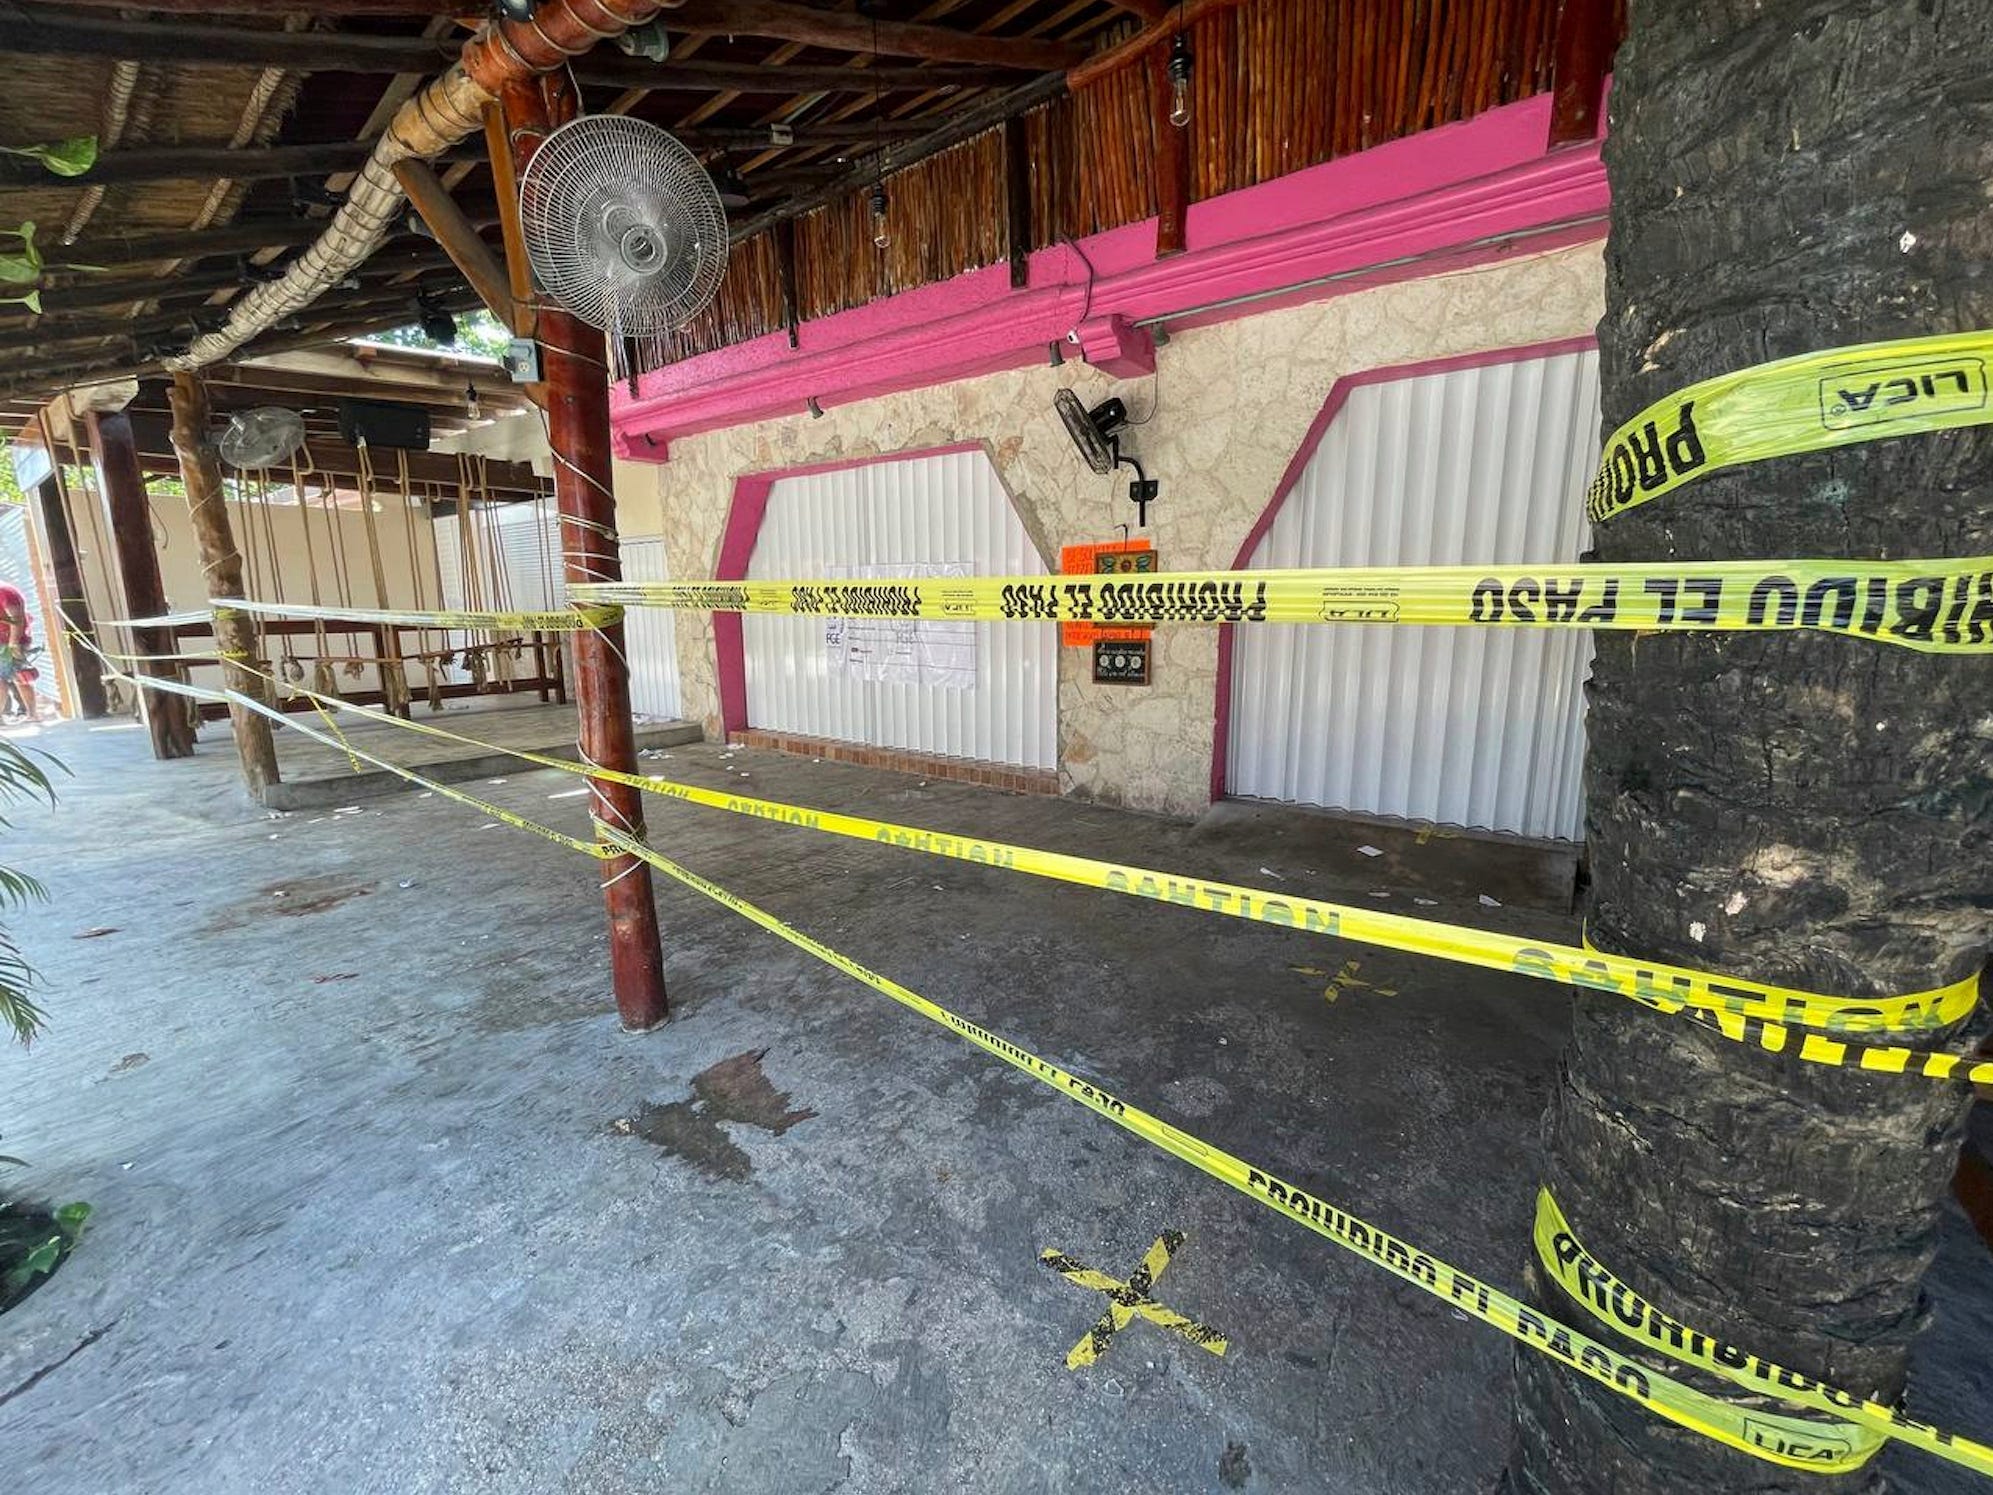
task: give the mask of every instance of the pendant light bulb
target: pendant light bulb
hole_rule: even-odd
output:
[[[1171,89],[1170,124],[1181,129],[1189,124],[1191,110],[1190,85],[1193,69],[1193,59],[1187,35],[1179,30],[1172,43],[1167,68]]]
[[[890,235],[888,219],[888,198],[885,188],[881,184],[874,187],[869,197],[869,203],[873,243],[877,248],[884,249],[890,245]]]

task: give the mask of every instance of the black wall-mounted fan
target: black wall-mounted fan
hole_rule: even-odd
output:
[[[1146,527],[1146,507],[1158,497],[1159,481],[1148,479],[1140,463],[1120,450],[1120,433],[1128,424],[1126,407],[1121,399],[1111,397],[1088,410],[1070,388],[1060,388],[1055,395],[1055,406],[1071,438],[1090,467],[1101,476],[1110,475],[1118,464],[1132,468],[1136,475],[1129,487],[1129,496],[1138,509],[1138,527]]]

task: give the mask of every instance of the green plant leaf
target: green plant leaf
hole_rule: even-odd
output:
[[[37,159],[51,174],[64,177],[74,177],[87,172],[96,162],[98,154],[97,136],[90,135],[16,147],[0,146],[0,152]]]
[[[82,1201],[73,1201],[58,1208],[54,1213],[54,1219],[72,1243],[80,1236],[83,1226],[93,1212],[92,1205]]]
[[[36,226],[33,220],[25,220],[17,231],[0,229],[0,236],[19,238],[22,248],[16,253],[0,254],[0,282],[16,284],[33,284],[38,282],[44,266],[44,259],[34,242]],[[27,296],[34,299],[34,308],[39,312],[38,291],[30,291]]]

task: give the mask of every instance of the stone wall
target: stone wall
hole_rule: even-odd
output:
[[[1593,244],[1362,291],[1181,333],[1159,349],[1157,377],[1117,382],[1078,362],[1018,370],[830,409],[823,417],[787,417],[678,439],[652,485],[637,468],[619,471],[620,525],[627,535],[663,534],[674,579],[711,578],[736,481],[742,475],[982,440],[1036,544],[1054,570],[1060,546],[1113,539],[1134,510],[1125,497],[1127,472],[1100,479],[1080,461],[1051,405],[1055,389],[1070,385],[1088,405],[1118,393],[1139,422],[1126,443],[1163,485],[1148,528],[1165,570],[1229,569],[1338,378],[1366,370],[1590,334],[1603,310],[1601,247]],[[1059,694],[1060,776],[1064,792],[1148,811],[1193,817],[1209,804],[1219,631],[1183,625],[1156,631],[1154,684],[1147,689],[1093,686],[1087,650],[1061,649]],[[717,738],[720,724],[711,617],[680,613],[677,635],[685,713]]]

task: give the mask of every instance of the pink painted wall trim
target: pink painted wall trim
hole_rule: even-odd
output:
[[[663,461],[674,437],[801,412],[811,397],[828,406],[1028,365],[1048,358],[1048,345],[1111,350],[1110,358],[1138,365],[1147,331],[1128,325],[1165,316],[1179,329],[1237,317],[1470,262],[1602,237],[1608,195],[1597,143],[1546,152],[1551,99],[1543,95],[1190,206],[1185,253],[1158,261],[1154,218],[1031,254],[1027,285],[1013,291],[1006,266],[992,266],[801,324],[796,349],[778,332],[642,374],[634,396],[620,383],[611,394],[617,452],[629,459]],[[1195,310],[1239,297],[1262,298],[1229,307]],[[1520,245],[1478,241],[1529,235]],[[1349,276],[1317,287],[1299,284],[1332,276]]]
[[[1366,370],[1341,377],[1334,384],[1283,473],[1270,500],[1241,543],[1232,563],[1233,571],[1245,568],[1318,450],[1323,439],[1355,390],[1371,385],[1584,351],[1596,347],[1596,338],[1589,335]],[[1234,624],[1220,624],[1210,793],[1214,803],[1226,797],[1229,732],[1232,697]]]
[[[906,460],[986,451],[983,441],[966,441],[948,445],[828,461],[738,476],[723,533],[714,575],[717,581],[745,580],[773,488],[778,481]],[[749,726],[745,677],[742,614],[718,610],[712,614],[716,654],[716,670],[723,734],[728,736]]]

